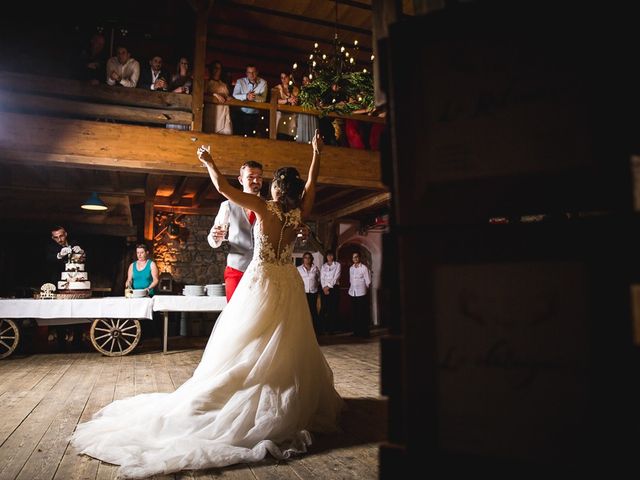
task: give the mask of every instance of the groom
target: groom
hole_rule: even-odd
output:
[[[222,202],[207,239],[212,248],[217,248],[221,245],[226,232],[222,225],[228,225],[228,235],[229,251],[224,276],[227,302],[229,301],[252,258],[254,245],[253,238],[253,226],[255,222],[255,213],[227,200]],[[242,165],[238,179],[242,186],[244,192],[259,196],[263,181],[263,169],[261,164],[255,161],[247,161]]]

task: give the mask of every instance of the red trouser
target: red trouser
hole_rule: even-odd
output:
[[[238,284],[244,273],[231,267],[227,266],[225,269],[224,274],[225,286],[227,303],[230,300]]]

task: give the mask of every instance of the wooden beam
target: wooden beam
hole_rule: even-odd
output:
[[[84,82],[67,78],[63,79],[54,79],[40,75],[29,74],[0,71],[0,89],[16,92],[24,92],[48,94],[60,97],[73,97],[77,99],[84,99],[100,103],[123,105],[132,105],[140,107],[187,111],[191,111],[192,100],[191,95],[153,91],[135,88],[121,88],[104,85],[89,85]]]
[[[226,2],[223,6],[260,14],[265,15],[271,15],[281,18],[285,18],[293,20],[297,22],[302,22],[326,27],[334,29],[337,24],[333,21],[329,21],[321,19],[270,9],[247,4],[241,4],[230,2]],[[340,23],[337,28],[341,31],[348,31],[368,36],[371,37],[371,30],[364,29]]]
[[[132,219],[129,200],[127,196],[117,195],[101,195],[102,199],[109,209],[105,211],[89,212],[79,207],[88,196],[84,191],[68,191],[55,195],[55,200],[52,200],[53,196],[46,191],[21,191],[13,189],[0,189],[0,219],[17,219],[39,221],[45,221],[51,223],[76,221],[82,223],[132,225]]]
[[[27,167],[30,178],[36,179],[40,185],[37,187],[42,188],[50,188],[50,175],[48,169],[39,168],[35,166],[30,166],[32,167]],[[10,177],[6,179],[10,181]],[[15,186],[12,183],[11,186]]]
[[[120,175],[118,171],[109,171],[108,173],[111,185],[113,187],[114,191],[116,191],[120,190]]]
[[[367,10],[371,10],[372,8],[370,4],[365,3],[352,0],[335,0],[338,4],[342,4],[362,9]]]
[[[203,208],[201,207],[197,208],[193,207],[178,206],[164,205],[155,205],[154,208],[155,210],[160,211],[171,213],[175,213],[187,215],[202,215],[215,216],[220,208],[218,207]]]
[[[137,235],[137,227],[133,225],[84,223],[82,220],[76,221],[76,219],[64,218],[63,222],[68,229],[76,235],[103,235],[124,237]],[[43,223],[37,221],[22,218],[15,219],[10,222],[0,222],[0,232],[5,233],[19,231],[23,233],[32,233],[38,235],[42,235],[42,223],[49,226],[53,220],[47,218]]]
[[[185,125],[191,125],[192,119],[192,113],[176,110],[167,110],[144,108],[130,106],[99,104],[60,98],[56,98],[40,95],[18,93],[0,90],[0,109],[8,111],[17,111],[43,113],[95,119],[104,119],[149,124],[165,124],[169,123]]]
[[[145,181],[145,197],[153,199],[156,196],[158,187],[159,187],[163,180],[163,176],[154,174],[148,174]]]
[[[200,207],[206,197],[214,188],[213,183],[207,178],[202,184],[196,193],[192,201],[192,207],[196,208]]]
[[[317,200],[314,204],[314,209],[320,208],[324,205],[331,203],[343,197],[353,193],[355,191],[352,189],[346,188],[340,191],[339,191],[334,194],[321,199],[322,200]]]
[[[188,179],[188,176],[182,176],[180,180],[174,189],[170,198],[171,205],[177,205],[179,204],[186,187]]]
[[[152,200],[145,199],[144,206],[144,240],[152,240],[154,235],[154,204]]]
[[[390,192],[383,192],[365,198],[359,201],[349,205],[343,208],[324,213],[318,217],[318,220],[335,219],[345,217],[374,206],[386,203],[390,200],[391,196]]]
[[[117,190],[109,188],[103,188],[101,189],[89,184],[85,184],[78,188],[70,186],[57,186],[45,185],[41,186],[37,185],[26,185],[18,183],[9,184],[5,182],[4,175],[1,175],[2,181],[0,184],[0,190],[13,190],[17,192],[23,191],[26,192],[31,192],[35,191],[44,192],[51,194],[63,193],[72,191],[75,192],[82,192],[88,196],[93,192],[95,192],[102,196],[116,194],[131,197],[137,197],[144,196],[144,189],[137,189]],[[8,168],[10,165],[6,165]]]
[[[332,47],[333,36],[329,36],[307,35],[294,32],[287,30],[270,28],[256,24],[252,25],[243,24],[241,21],[225,19],[226,18],[214,18],[210,24],[210,30],[215,30],[220,26],[240,29],[240,31],[250,29],[246,36],[255,35],[264,38],[287,38],[299,41],[298,44],[303,44],[307,41],[310,46],[317,42],[317,43],[325,48]],[[360,47],[360,51],[370,56],[373,51],[369,46],[362,44]],[[213,38],[215,36],[209,35],[209,38]]]
[[[249,106],[261,110],[266,110],[273,111],[278,110],[284,113],[298,113],[320,115],[320,111],[297,106],[283,105],[261,102],[253,102],[241,101],[230,97],[225,103],[227,105],[244,107]],[[360,114],[344,115],[331,112],[325,115],[332,118],[338,118],[349,119],[369,123],[386,124],[386,117],[382,116],[375,116],[364,114]],[[205,103],[214,105],[216,104],[211,97],[206,97]]]
[[[269,116],[269,138],[274,141],[277,137],[277,116],[276,112],[278,105],[278,96],[275,89],[271,89],[270,102],[272,108],[271,112]]]
[[[207,32],[209,9],[213,5],[213,1],[199,1],[196,13],[194,59],[192,103],[193,124],[192,130],[196,132],[201,132],[203,123],[204,95],[204,79],[206,58],[207,42]]]
[[[150,174],[147,177],[145,188],[144,215],[144,238],[149,241],[153,239],[154,235],[154,201],[157,190],[162,180],[162,176],[158,175]]]
[[[249,160],[259,160],[263,165],[266,178],[284,163],[296,167],[305,178],[311,158],[311,147],[307,144],[237,136],[209,134],[158,128],[64,119],[14,113],[3,113],[0,117],[0,162],[17,162],[25,165],[80,166],[96,169],[143,172],[157,174],[173,174],[206,177],[206,171],[196,159],[196,147],[201,144],[210,145],[215,161],[224,175],[237,177],[238,166]],[[384,190],[381,177],[379,152],[330,146],[324,146],[318,182],[324,184],[347,185]]]

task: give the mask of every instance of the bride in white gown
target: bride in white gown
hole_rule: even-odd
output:
[[[343,402],[334,388],[333,375],[317,343],[300,275],[292,262],[293,246],[301,219],[310,213],[313,203],[322,141],[317,133],[313,143],[313,157],[306,185],[293,167],[279,168],[270,187],[274,201],[266,201],[233,188],[221,174],[208,151],[201,146],[198,150],[198,158],[207,167],[214,185],[226,198],[256,213],[254,256],[234,295],[217,320],[201,360],[192,377],[172,393],[143,394],[113,402],[102,409],[89,421],[78,426],[71,439],[74,447],[82,453],[119,466],[118,473],[123,478],[139,478],[186,469],[201,469],[262,460],[268,453],[279,459],[305,451],[311,442],[310,431],[324,432],[337,431],[338,418]]]

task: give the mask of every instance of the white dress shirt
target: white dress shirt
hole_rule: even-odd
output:
[[[255,93],[256,96],[254,100],[256,102],[266,102],[268,90],[267,89],[267,82],[261,78],[256,78],[256,83],[249,82],[248,77],[237,79],[233,92],[233,97],[239,100],[243,101],[247,100],[247,94],[251,92]],[[250,114],[258,114],[259,110],[253,108],[241,107],[241,111]]]
[[[308,271],[304,265],[297,266],[297,268],[302,278],[304,283],[305,293],[317,293],[318,291],[320,272],[317,266],[313,265],[311,267]]]
[[[326,262],[322,265],[321,270],[321,287],[323,288],[327,287],[332,288],[336,285],[338,285],[341,273],[341,265],[339,262],[333,261],[331,265]]]
[[[223,240],[216,241],[213,235],[216,226],[225,224],[229,223],[229,215],[230,217],[229,205],[227,201],[225,201],[220,204],[219,210],[215,218],[214,223],[207,237],[207,241],[212,248],[217,248],[221,245]]]
[[[107,79],[107,84],[114,86],[117,83],[111,77],[111,73],[115,71],[121,78],[119,84],[123,86],[132,88],[136,87],[138,81],[140,76],[140,65],[138,61],[131,57],[124,65],[121,65],[116,56],[109,58],[106,65]]]
[[[348,292],[350,296],[357,297],[366,295],[371,283],[371,279],[369,269],[364,264],[360,263],[356,268],[355,264],[350,267],[350,287]]]

